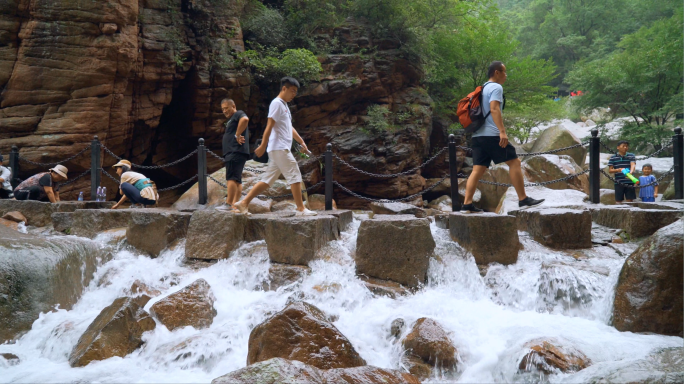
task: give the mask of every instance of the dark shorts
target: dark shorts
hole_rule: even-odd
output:
[[[473,165],[478,165],[488,167],[492,161],[497,164],[509,161],[518,158],[515,148],[509,143],[506,148],[499,147],[500,138],[493,136],[485,136],[481,137],[476,137],[472,138]]]
[[[248,155],[238,154],[229,154],[225,156],[226,176],[226,181],[231,180],[237,182],[238,184],[242,184],[242,174],[246,162],[249,158]]]
[[[624,186],[620,184],[615,184],[615,198],[616,202],[619,202],[625,200],[635,200],[636,198],[636,189],[634,188],[629,188]]]
[[[9,191],[4,189],[0,189],[0,199],[10,199],[14,197],[13,195],[13,191]]]

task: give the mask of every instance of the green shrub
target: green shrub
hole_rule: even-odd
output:
[[[364,130],[374,133],[390,130],[390,125],[388,119],[391,113],[386,106],[376,105],[370,105],[367,109],[367,115],[369,119]]]
[[[250,13],[246,18],[242,25],[244,35],[247,40],[247,44],[251,47],[254,42],[264,46],[268,46],[282,48],[286,47],[289,42],[288,33],[285,23],[285,18],[278,10],[258,4]]]
[[[316,57],[313,53],[306,49],[288,49],[281,54],[271,48],[260,52],[256,50],[249,50],[238,55],[242,63],[253,68],[258,81],[269,83],[278,81],[285,76],[290,76],[295,78],[304,84],[313,81],[318,81],[322,68]]]

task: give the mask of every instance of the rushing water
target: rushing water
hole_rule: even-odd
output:
[[[250,330],[271,314],[282,309],[289,297],[295,294],[337,318],[335,324],[369,364],[386,368],[399,368],[401,353],[400,345],[389,337],[390,323],[400,317],[408,324],[423,316],[434,318],[450,332],[462,363],[455,377],[434,377],[432,382],[529,382],[530,378],[517,374],[518,363],[525,352],[524,344],[536,338],[549,337],[580,350],[592,360],[592,371],[598,374],[645,357],[650,353],[668,347],[682,347],[682,338],[617,332],[609,323],[615,284],[625,257],[637,247],[632,244],[600,247],[576,252],[552,251],[531,240],[524,232],[520,233],[524,248],[515,266],[490,266],[483,278],[473,259],[448,237],[448,231],[432,226],[437,245],[436,258],[431,261],[428,285],[416,294],[396,300],[373,296],[355,276],[353,256],[359,220],[355,219],[351,229],[325,249],[323,258],[311,263],[312,272],[302,283],[272,292],[254,290],[268,275],[269,261],[264,241],[245,244],[228,259],[200,269],[183,264],[183,245],[164,252],[158,259],[150,259],[119,243],[111,260],[97,270],[95,278],[73,309],[42,314],[31,330],[15,344],[0,345],[0,353],[10,352],[22,359],[18,365],[0,364],[0,382],[204,382],[245,366]],[[144,335],[145,346],[125,357],[94,362],[83,368],[70,368],[67,358],[80,336],[102,309],[124,293],[137,279],[164,293],[147,304],[146,310],[162,297],[179,289],[199,278],[203,278],[212,286],[217,314],[211,327],[202,331],[189,327],[169,332],[162,324]],[[573,382],[589,380],[582,372],[549,376],[550,382]],[[95,239],[103,243],[112,243],[113,233]]]

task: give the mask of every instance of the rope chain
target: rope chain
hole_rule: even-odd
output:
[[[580,143],[570,146],[562,148],[547,151],[543,152],[530,153],[516,154],[519,156],[524,157],[541,155],[548,154],[552,154],[556,153],[575,148],[582,147],[589,144],[590,142],[588,141],[586,142]]]
[[[357,198],[367,201],[372,202],[386,203],[401,202],[405,201],[412,200],[432,190],[444,182],[450,175],[446,175],[440,180],[431,186],[418,193],[401,198],[392,200],[388,199],[375,199],[363,196],[350,190],[342,185],[338,181],[333,181],[333,184],[341,189],[346,193]]]
[[[407,175],[411,174],[422,168],[443,154],[449,147],[444,147],[443,149],[422,164],[406,171],[394,174],[377,174],[365,171],[358,168],[352,165],[344,160],[339,156],[337,154],[333,154],[334,158],[335,158],[343,164],[355,171],[364,175],[372,177],[383,178],[389,178]]]
[[[74,178],[63,183],[60,183],[60,188],[74,183],[81,178],[90,173],[91,170],[90,169],[86,169],[84,172]]]
[[[534,183],[527,183],[523,185],[526,187],[543,186],[566,181],[571,179],[585,174],[591,171],[588,169],[581,172],[572,174],[560,179],[553,180],[549,181]],[[498,186],[505,187],[511,187],[514,185],[504,183],[494,182],[482,180],[479,180],[479,183]],[[468,179],[469,176],[463,174],[459,174],[460,178]]]
[[[40,166],[53,166],[68,162],[74,159],[82,154],[91,148],[91,145],[87,145],[84,149],[72,156],[68,158],[58,162],[51,163],[35,162],[21,156],[18,156],[19,160],[33,165]]]
[[[162,192],[172,190],[180,187],[198,178],[198,175],[196,174],[190,178],[189,179],[178,184],[173,186],[157,190],[159,191],[157,192]]]
[[[639,161],[648,159],[654,157],[658,155],[662,152],[668,149],[674,144],[673,140],[671,140],[669,144],[664,146],[660,149],[649,155],[645,155],[640,157],[635,157],[635,159]],[[599,141],[600,145],[610,153],[615,155],[616,151],[617,150],[609,148],[603,141]]]
[[[173,166],[178,164],[188,159],[197,153],[198,153],[198,149],[195,149],[187,155],[173,162],[162,165],[151,166],[147,166],[131,163],[132,167],[143,169],[161,169]],[[123,160],[123,158],[116,155],[110,149],[103,145],[102,147],[106,153],[118,160]]]
[[[657,185],[666,177],[674,173],[674,165],[673,165],[668,172],[664,174],[659,178],[655,181],[645,185],[639,185],[622,183],[618,181],[614,178],[612,177],[602,169],[601,168],[601,173],[616,184],[619,184],[627,188],[631,188],[632,189],[648,187],[653,185]]]

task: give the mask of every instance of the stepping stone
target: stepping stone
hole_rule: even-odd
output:
[[[400,214],[412,214],[418,217],[423,218],[428,216],[424,209],[415,206],[410,204],[400,202],[382,203],[374,202],[370,204],[371,211],[375,214],[402,215]]]
[[[291,211],[282,211],[278,212],[274,212],[265,214],[255,214],[248,216],[248,220],[245,227],[244,242],[252,242],[261,240],[265,240],[265,234],[266,222],[271,219],[278,218],[294,217],[295,213]]]
[[[116,228],[128,227],[132,214],[137,209],[123,209],[119,210],[103,209],[79,209],[74,212],[56,212],[52,214],[52,222],[55,230],[73,235],[91,238],[93,238],[100,232]]]
[[[330,211],[323,211],[318,214],[332,215],[338,219],[339,232],[342,232],[347,230],[353,221],[353,212],[350,210],[339,210],[335,209]]]
[[[560,209],[551,209],[519,210],[509,212],[510,215],[516,216],[518,229],[522,231],[526,231],[538,242],[551,248],[560,249],[573,249],[592,248],[591,233],[592,223],[590,211],[584,210]]]
[[[185,238],[192,214],[155,208],[147,209],[134,209],[131,213],[131,219],[126,233],[127,239],[129,244],[139,250],[153,257],[157,257],[161,252],[178,239]]]
[[[244,241],[244,236],[248,221],[247,216],[224,211],[210,210],[197,211],[192,214],[189,225],[187,235],[187,240],[185,246],[185,257],[193,259],[208,259],[212,260],[228,258],[232,252],[240,246],[240,243]]]
[[[386,280],[390,280],[410,288],[418,287],[426,282],[429,262],[436,245],[430,230],[430,221],[425,218],[417,218],[412,215],[375,215],[373,219],[363,221],[359,228],[356,250],[356,274]]]
[[[319,215],[317,216],[299,216],[283,218],[273,218],[266,221],[264,233],[270,260],[274,262],[299,265],[306,265],[317,257],[317,252],[329,242],[339,238],[339,225],[336,217],[329,215]]]
[[[516,218],[512,216],[489,213],[467,214],[459,213],[452,213],[449,218],[450,237],[474,256],[477,265],[484,265],[495,262],[506,265],[516,263],[521,246],[518,236]]]
[[[100,209],[111,208],[115,202],[99,202],[81,201],[83,202],[74,201],[53,203],[36,201],[22,201],[4,199],[0,201],[0,217],[9,212],[15,211],[19,212],[25,216],[28,222],[25,224],[33,226],[40,227],[46,226],[52,223],[51,215],[55,212],[73,212],[79,209]]]
[[[651,235],[661,228],[671,224],[682,217],[682,212],[678,210],[662,209],[645,209],[626,207],[608,207],[592,209],[592,218],[595,223],[612,228],[617,228],[622,229],[629,234],[630,238],[639,238]]]

